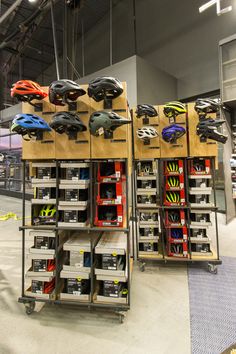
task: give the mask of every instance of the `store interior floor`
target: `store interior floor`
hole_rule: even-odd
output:
[[[87,354],[134,354],[153,353],[167,354],[172,353],[191,354],[189,298],[187,268],[183,266],[148,266],[145,272],[140,272],[137,266],[134,267],[132,278],[131,308],[123,324],[119,324],[118,318],[111,313],[110,314],[96,310],[92,312],[76,307],[37,304],[36,311],[30,316],[25,315],[25,307],[17,302],[21,287],[21,233],[17,230],[21,222],[10,219],[6,221],[0,221],[0,354],[36,354],[40,353],[49,354],[68,354],[72,353]],[[236,241],[235,233],[236,219],[226,226],[224,222],[224,216],[219,213],[219,227],[221,256],[235,257]],[[0,195],[0,216],[10,211],[21,215],[21,200]]]

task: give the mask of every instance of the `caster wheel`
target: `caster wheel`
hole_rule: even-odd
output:
[[[120,325],[121,324],[125,323],[124,322],[124,318],[125,316],[124,315],[120,315],[119,318]]]
[[[31,315],[34,311],[35,307],[35,302],[32,302],[25,304],[25,310],[27,315]]]
[[[208,271],[213,274],[217,274],[217,272],[218,270],[216,265],[212,264],[209,263],[208,266]]]
[[[140,263],[139,268],[141,272],[144,272],[145,270],[145,263]]]

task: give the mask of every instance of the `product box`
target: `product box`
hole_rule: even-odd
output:
[[[90,293],[90,280],[86,279],[74,278],[68,278],[66,281],[67,285],[66,292],[69,294],[77,295],[88,294]]]
[[[185,227],[177,228],[170,228],[166,229],[166,234],[169,242],[172,243],[179,243],[184,242],[188,240],[188,234],[187,227],[183,226]]]
[[[169,210],[165,210],[165,226],[167,227],[180,226],[180,227],[185,225],[186,221],[185,211],[180,209],[173,209]]]
[[[147,179],[144,179],[145,177],[142,177],[142,179],[137,179],[137,189],[144,191],[147,190],[156,190],[157,186],[157,182],[156,179],[148,179],[149,178],[147,177],[146,177]]]
[[[183,175],[184,173],[184,160],[180,159],[175,159],[177,160],[170,160],[164,161],[164,174],[167,175]]]
[[[187,241],[179,243],[174,242],[174,243],[168,241],[167,244],[167,254],[170,258],[171,257],[188,258],[188,243]]]
[[[94,223],[94,225],[102,227],[105,226],[111,227],[112,226],[121,227],[123,226],[124,216],[124,212],[123,205],[111,205],[107,206],[101,205],[97,205],[96,208],[96,213]]]
[[[55,270],[55,260],[43,259],[33,259],[32,262],[32,270],[35,272],[44,272],[51,271]]]
[[[177,191],[169,191],[171,190],[164,191],[164,204],[165,206],[169,206],[182,205],[182,206],[186,205],[185,192],[184,188],[183,190]]]
[[[76,210],[64,210],[64,222],[70,223],[74,223],[78,222],[78,211]]]
[[[156,227],[140,227],[139,230],[139,236],[142,237],[146,237],[151,238],[158,237],[159,233],[159,229]]]
[[[71,202],[86,201],[88,200],[88,189],[65,189],[64,192],[64,200],[67,201]]]
[[[56,176],[56,168],[54,167],[38,167],[37,170],[37,178],[40,179],[48,179],[55,178]]]
[[[142,225],[159,225],[158,219],[159,221],[158,213],[157,211],[147,210],[139,210],[139,224]]]
[[[143,192],[138,192],[137,197],[137,206],[140,207],[156,207],[157,205],[157,197],[156,192],[148,193],[144,194]]]
[[[37,249],[55,249],[55,238],[53,237],[40,236],[36,236],[34,239],[34,247]]]
[[[106,162],[99,162],[98,166],[97,177],[97,181],[100,182],[107,182],[111,181],[118,182],[125,178],[125,166],[124,162],[116,161],[108,161]]]
[[[210,175],[211,173],[211,160],[206,158],[194,158],[188,161],[188,174],[191,175]]]
[[[125,266],[125,257],[120,255],[102,254],[102,269],[107,270],[124,270]]]
[[[35,280],[32,280],[31,285],[31,291],[32,293],[41,294],[48,294],[52,293],[55,287],[55,279],[54,277],[51,281],[47,282]]]
[[[84,265],[84,253],[77,251],[70,251],[70,266],[81,267],[85,266]]]
[[[55,198],[56,196],[56,192],[55,188],[42,187],[38,187],[37,190],[37,199],[48,200],[52,198]]]
[[[157,174],[157,165],[156,161],[152,160],[148,161],[144,160],[146,161],[139,161],[137,164],[137,176],[139,177],[143,177],[156,176]]]
[[[168,190],[180,190],[184,189],[184,176],[183,174],[181,175],[176,175],[178,176],[172,175],[174,176],[170,175],[165,176],[165,189]]]
[[[103,283],[103,296],[108,297],[113,297],[118,298],[122,296],[121,291],[122,293],[122,283],[118,281],[114,281],[104,280]]]
[[[119,182],[114,183],[108,182],[102,183],[97,183],[96,188],[96,194],[97,204],[102,205],[106,205],[115,204],[119,205],[120,204],[124,204],[126,199],[125,198],[126,192],[125,187],[125,183]]]

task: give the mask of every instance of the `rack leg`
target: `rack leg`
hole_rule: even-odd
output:
[[[25,308],[25,310],[27,315],[31,315],[34,311],[35,307],[35,301],[30,301],[25,303],[24,302]]]
[[[141,272],[144,272],[145,270],[146,263],[141,261],[139,261],[139,268]]]
[[[213,274],[217,274],[218,271],[217,266],[216,264],[208,263],[208,271]]]

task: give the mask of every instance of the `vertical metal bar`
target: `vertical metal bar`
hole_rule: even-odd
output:
[[[84,23],[82,19],[81,29],[82,31],[81,40],[82,38],[82,75],[84,78],[85,74],[85,56],[84,41]]]
[[[137,52],[137,33],[136,18],[136,0],[133,0],[133,21],[134,37],[134,53],[136,56]]]
[[[66,2],[64,2],[64,9],[63,26],[63,77],[66,78],[68,77],[67,63],[68,49],[67,45],[68,29],[68,8],[66,4]]]
[[[128,264],[127,263],[128,271],[128,304],[130,307],[130,229],[129,210],[129,200],[128,196],[129,190],[129,182],[128,163],[128,159],[125,160],[126,174],[126,220],[127,224],[126,227],[128,230],[126,234],[127,234],[127,253],[126,257]]]
[[[113,2],[114,1],[110,0],[110,67],[113,63],[113,59],[112,54],[113,41],[112,38],[113,33],[112,29],[113,30],[112,24],[113,16],[112,9],[113,11]]]
[[[215,157],[211,157],[212,174],[213,178],[213,190],[214,202],[214,206],[216,209],[216,197],[215,180]],[[219,259],[219,244],[218,227],[218,221],[217,210],[215,209],[215,221],[216,235],[216,239],[217,255],[217,259]]]
[[[60,78],[59,70],[58,53],[57,47],[56,34],[55,28],[54,13],[53,4],[53,0],[51,0],[51,16],[52,28],[53,36],[54,48],[55,60],[56,70],[57,80],[61,79]]]
[[[165,215],[164,202],[164,187],[163,189],[164,183],[164,173],[163,160],[159,159],[158,162],[158,169],[159,185],[160,201],[159,216],[160,222],[159,224],[161,228],[160,233],[161,237],[162,249],[163,256],[163,260],[165,259],[165,255],[164,238],[164,219]],[[160,180],[161,178],[161,182],[160,184]]]
[[[188,167],[188,160],[186,159],[184,159],[184,177],[185,189],[186,207],[187,205],[186,214],[187,218],[186,222],[188,239],[188,249],[190,257],[190,261],[192,258],[191,244],[190,231],[190,226],[191,222],[190,218],[190,214],[189,195],[189,181],[188,172],[189,174]]]
[[[25,288],[24,290],[25,284],[25,231],[23,228],[22,233],[22,285],[21,294],[23,298],[24,296]],[[22,204],[22,226],[25,226],[25,186],[26,168],[26,164],[25,159],[22,164],[23,171],[22,176],[23,191]]]
[[[56,268],[56,273],[55,290],[57,295],[58,290],[59,280],[60,271],[59,266],[59,254],[58,250],[59,244],[59,233],[58,228],[59,212],[58,208],[59,202],[59,167],[60,165],[57,159],[56,162],[56,221],[55,238],[56,241],[55,244],[56,251],[55,249],[55,254],[56,260],[55,258]]]

